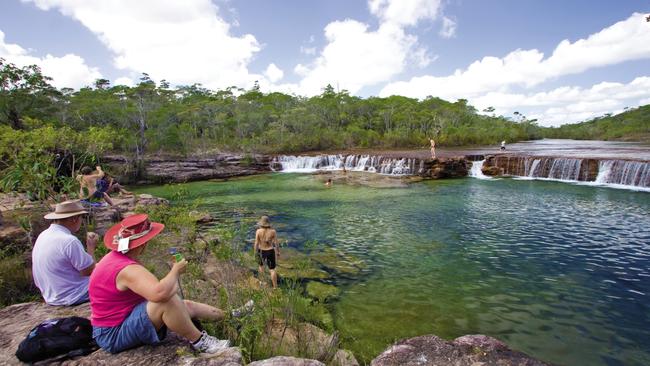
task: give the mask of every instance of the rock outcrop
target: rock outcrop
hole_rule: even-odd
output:
[[[427,159],[423,161],[423,168],[420,174],[422,177],[434,179],[452,178],[463,177],[467,176],[470,165],[469,161],[463,158],[451,158],[441,159],[435,158],[437,159]]]
[[[237,366],[242,365],[242,355],[238,348],[232,347],[214,355],[194,355],[188,342],[170,331],[167,337],[159,346],[143,346],[114,355],[99,350],[89,355],[56,363],[63,365],[166,365],[221,366]],[[60,307],[50,306],[43,303],[25,303],[11,306],[0,310],[0,365],[24,365],[14,355],[19,344],[33,327],[46,319],[73,316],[90,317],[89,303],[73,307]]]
[[[107,170],[114,173],[120,183],[154,184],[167,183],[176,183],[201,180],[218,179],[257,174],[270,171],[270,157],[261,155],[221,154],[215,154],[210,156],[198,157],[167,157],[154,157],[146,158],[144,163],[146,172],[143,177],[134,181],[132,165],[125,157],[117,156],[106,156],[104,160]]]
[[[483,335],[468,335],[457,338],[450,342],[433,335],[426,335],[399,341],[388,348],[371,362],[371,366],[427,365],[438,365],[442,366],[453,365],[460,366],[469,365],[532,366],[544,366],[548,364],[532,358],[523,353],[509,349],[504,343],[496,339]]]
[[[284,356],[279,356],[268,359],[259,361],[252,362],[247,366],[325,366],[325,364],[319,361],[310,359],[306,359]]]

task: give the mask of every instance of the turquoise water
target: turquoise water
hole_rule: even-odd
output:
[[[308,240],[314,240],[363,260],[367,266],[356,275],[335,274],[329,281],[342,289],[341,297],[331,305],[345,347],[369,361],[395,339],[433,333],[449,340],[464,334],[483,333],[500,339],[514,348],[546,361],[566,365],[650,365],[650,194],[553,182],[502,179],[489,181],[470,179],[429,181],[407,184],[397,179],[367,174],[336,178],[332,188],[323,187],[324,175],[275,174],[221,182],[201,182],[186,184],[193,196],[202,198],[204,208],[233,220],[269,214],[281,237],[289,239],[289,246],[299,249]],[[142,190],[155,195],[170,196],[169,187],[147,187]],[[252,226],[248,232],[249,240],[255,231]]]

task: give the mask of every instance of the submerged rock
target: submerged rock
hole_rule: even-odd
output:
[[[334,272],[339,275],[348,276],[354,276],[367,267],[367,265],[360,259],[354,256],[332,248],[328,247],[320,252],[313,253],[309,257],[324,267]]]
[[[340,290],[336,287],[332,285],[325,284],[318,282],[314,281],[310,281],[306,287],[307,294],[311,297],[321,302],[324,302],[330,299],[338,297]]]
[[[309,256],[294,249],[287,248],[281,250],[281,256],[278,261],[277,266],[277,271],[280,276],[291,280],[310,279],[326,279],[330,277],[329,273],[319,268],[313,260]]]
[[[509,349],[504,343],[494,338],[483,335],[468,335],[457,338],[450,342],[433,335],[426,335],[402,340],[397,342],[388,348],[371,362],[371,366],[425,365],[500,365],[543,366],[550,365],[530,357],[523,353]]]

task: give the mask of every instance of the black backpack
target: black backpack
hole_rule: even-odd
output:
[[[16,352],[16,357],[23,362],[34,362],[50,358],[56,356],[62,355],[61,359],[85,355],[93,352],[98,348],[92,337],[92,327],[90,321],[84,317],[73,317],[49,319],[41,323],[32,329],[26,338],[20,344]]]

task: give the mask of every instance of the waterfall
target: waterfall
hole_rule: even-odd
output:
[[[533,179],[544,179],[571,182],[587,182],[591,184],[613,186],[623,188],[630,188],[646,190],[650,188],[650,162],[644,161],[610,160],[601,160],[589,158],[576,158],[511,156],[506,157],[496,157],[492,160],[488,160],[489,164],[501,168],[505,174],[517,177]]]
[[[472,162],[472,166],[469,173],[469,176],[479,179],[492,179],[492,178],[483,174],[482,169],[485,160],[480,160],[482,161],[474,161]]]
[[[650,187],[650,163],[648,162],[614,160],[605,160],[599,162],[599,172],[595,183],[606,184],[612,184],[639,187]]]
[[[296,156],[278,156],[272,161],[271,166],[281,166],[280,172],[312,172],[320,170],[343,170],[344,166],[346,170],[353,171],[362,171],[375,172],[386,175],[395,175],[399,176],[416,174],[419,170],[423,169],[422,161],[418,159],[408,158],[395,158],[378,156],[362,155],[340,155]]]
[[[563,158],[561,159],[554,159],[549,172],[547,178],[570,181],[579,181],[580,170],[582,159],[569,159]]]
[[[539,159],[534,159],[530,168],[527,172],[526,175],[529,177],[536,177],[536,172],[541,160]]]

